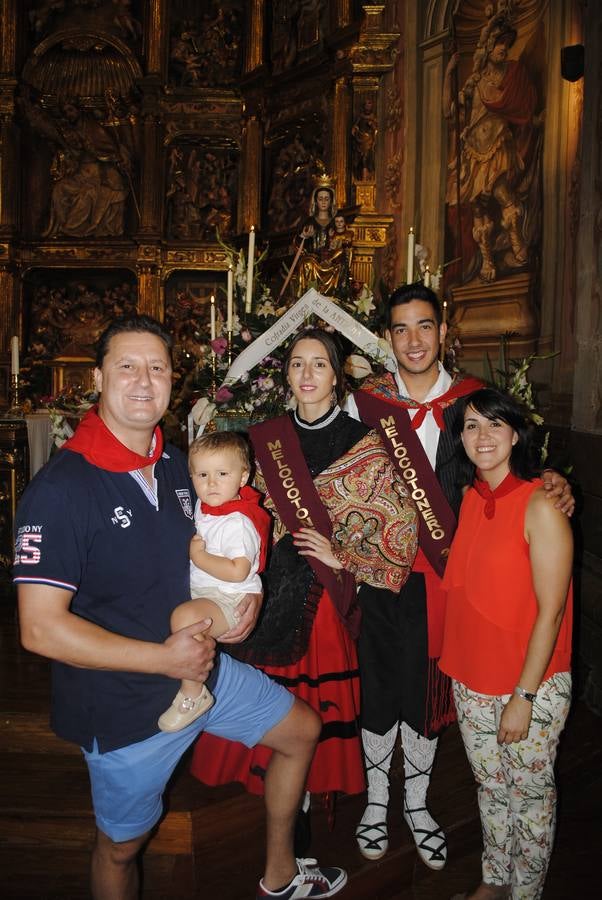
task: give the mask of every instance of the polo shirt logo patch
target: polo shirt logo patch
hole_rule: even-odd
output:
[[[190,492],[188,489],[177,489],[175,491],[184,513],[189,519],[193,520],[193,510]]]
[[[128,528],[131,524],[132,509],[125,509],[121,506],[119,506],[114,509],[114,514],[111,518],[111,522],[116,525],[120,525],[123,528]]]

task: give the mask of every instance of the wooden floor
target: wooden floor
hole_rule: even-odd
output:
[[[37,900],[77,900],[88,897],[87,876],[89,850],[94,831],[88,792],[87,774],[78,749],[55,738],[48,729],[48,663],[21,650],[17,640],[17,620],[12,587],[0,583],[0,888],[2,898]],[[477,883],[480,870],[480,834],[474,787],[456,727],[449,728],[441,740],[430,793],[430,806],[449,836],[449,862],[444,872],[434,873],[420,863],[400,813],[402,782],[398,759],[394,762],[390,819],[390,852],[378,863],[367,863],[357,852],[352,831],[363,810],[363,796],[338,800],[334,827],[329,830],[325,810],[315,799],[312,852],[324,862],[346,867],[350,881],[340,896],[346,900],[443,900]],[[262,870],[263,838],[263,804],[234,785],[216,790],[205,789],[187,774],[185,760],[170,787],[168,812],[146,852],[143,896],[148,900],[241,900],[255,897],[256,882]],[[557,842],[543,900],[564,900],[600,896],[599,858],[602,850],[602,721],[577,701],[562,740],[558,766],[559,804]]]

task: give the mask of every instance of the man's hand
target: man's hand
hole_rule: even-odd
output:
[[[237,626],[222,634],[219,640],[222,643],[238,643],[244,641],[254,629],[263,601],[263,594],[246,594],[237,606],[236,611],[239,617],[239,622]]]
[[[569,517],[571,517],[575,508],[575,501],[570,484],[564,476],[554,470],[548,469],[542,473],[543,486],[546,493],[546,498],[555,501],[554,506]]]
[[[212,668],[215,655],[215,641],[206,634],[211,625],[211,619],[207,619],[186,627],[175,632],[167,638],[163,645],[168,654],[164,661],[161,673],[178,680],[186,679],[203,683],[207,678]]]

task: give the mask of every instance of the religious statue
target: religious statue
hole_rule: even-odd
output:
[[[375,170],[375,151],[377,132],[377,118],[374,112],[374,100],[370,97],[365,97],[360,114],[351,127],[352,143],[352,164],[355,181],[369,181],[374,178]]]
[[[345,218],[337,212],[333,184],[327,176],[321,176],[311,197],[309,215],[297,240],[298,247],[301,252],[298,267],[297,279],[299,297],[311,287],[315,287],[321,293],[327,296],[349,294],[349,284],[353,234],[351,230],[347,229]]]
[[[122,120],[114,115],[122,102],[111,96],[106,96],[108,119],[100,111],[84,109],[75,99],[63,100],[58,118],[52,117],[42,106],[25,95],[21,99],[22,106],[33,128],[49,140],[56,150],[49,170],[53,183],[51,191],[49,220],[43,237],[116,237],[124,234],[126,200],[132,191],[131,173],[133,150],[133,135],[127,145],[124,140],[125,132],[131,132],[131,118],[125,115],[126,129],[121,129]]]
[[[527,264],[529,244],[534,236],[529,234],[527,224],[536,218],[532,214],[535,207],[538,165],[538,120],[535,116],[537,93],[526,68],[520,60],[508,59],[508,54],[518,35],[510,22],[508,8],[504,7],[501,12],[492,15],[481,31],[479,42],[473,58],[473,71],[454,97],[453,85],[459,60],[459,53],[453,53],[446,71],[443,95],[444,115],[454,121],[459,134],[456,144],[459,151],[450,162],[446,201],[456,228],[461,231],[464,248],[472,235],[480,253],[480,260],[472,263],[482,281],[493,282],[502,267],[505,275]]]

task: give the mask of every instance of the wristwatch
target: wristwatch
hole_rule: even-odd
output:
[[[515,686],[514,693],[529,702],[533,703],[537,697],[536,693],[532,693],[519,686]]]

